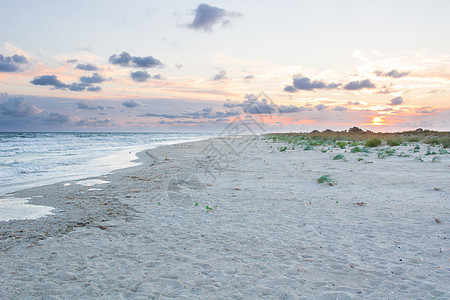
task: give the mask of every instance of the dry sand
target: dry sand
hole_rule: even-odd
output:
[[[431,156],[421,156],[425,161],[407,157],[390,156],[380,160],[375,152],[367,154],[334,148],[327,152],[296,150],[278,151],[279,145],[260,138],[244,138],[225,141],[212,140],[161,147],[140,154],[143,165],[98,178],[97,185],[57,184],[13,193],[16,198],[31,198],[30,203],[54,207],[53,214],[36,220],[19,220],[0,223],[0,299],[40,298],[46,299],[91,298],[174,298],[191,299],[195,298],[350,299],[450,299],[449,239],[450,157],[442,154],[438,162],[431,162]],[[318,184],[316,179],[327,173],[337,180],[337,185]],[[346,161],[332,159],[338,153],[344,153]],[[410,146],[397,151],[411,151]]]

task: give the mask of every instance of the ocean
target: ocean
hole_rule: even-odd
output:
[[[138,165],[136,153],[141,151],[159,146],[206,139],[215,135],[211,134],[185,133],[4,133],[0,133],[0,196],[26,188],[103,175],[109,173],[114,170]]]

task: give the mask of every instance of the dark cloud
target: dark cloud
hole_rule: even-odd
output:
[[[143,82],[147,81],[147,79],[151,78],[151,75],[146,72],[148,71],[138,71],[134,72],[131,72],[130,74],[133,81],[138,82]]]
[[[56,75],[44,75],[36,77],[29,83],[36,85],[47,86],[51,86],[55,89],[68,89],[72,91],[77,91],[77,92],[86,90],[89,91],[96,92],[101,90],[101,88],[97,86],[96,87],[90,86],[94,83],[100,83],[106,80],[104,78],[95,72],[91,77],[87,76],[81,77],[80,80],[82,82],[74,82],[71,84],[66,84],[62,82],[58,79]]]
[[[293,105],[285,106],[284,105],[278,106],[273,103],[265,98],[260,99],[253,94],[245,95],[246,100],[242,102],[234,102],[228,101],[223,104],[223,106],[228,108],[241,107],[244,112],[250,114],[270,114],[278,112],[279,113],[295,113],[305,111],[311,111],[312,108],[302,106],[298,107]]]
[[[288,86],[290,85],[286,86],[285,85],[284,91],[287,92],[293,93],[297,91],[297,89],[293,86]]]
[[[314,107],[319,111],[322,111],[326,109],[327,108],[329,107],[323,104],[319,104]]]
[[[93,73],[93,75],[89,77],[90,76],[84,76],[80,78],[80,82],[85,84],[90,85],[94,83],[101,83],[105,81],[106,79],[97,73]]]
[[[301,106],[299,107],[292,105],[287,106],[281,105],[278,108],[280,113],[293,113],[307,111],[312,111],[312,108],[306,107]]]
[[[222,26],[229,25],[230,23],[229,17],[235,17],[242,16],[242,14],[235,12],[229,12],[223,9],[216,7],[208,5],[208,4],[203,3],[198,5],[198,6],[195,10],[195,16],[193,21],[187,25],[188,28],[196,30],[212,31],[213,26],[217,24],[222,24]]]
[[[74,68],[87,71],[94,71],[98,70],[98,67],[92,64],[79,64]]]
[[[134,57],[132,58],[133,66],[135,67],[148,68],[157,67],[161,67],[163,66],[162,62],[157,59],[156,59],[151,56],[146,56],[148,57]]]
[[[91,110],[104,110],[104,106],[102,105],[90,105],[83,102],[79,102],[77,103],[77,107],[78,109]]]
[[[45,122],[52,123],[66,123],[70,122],[70,120],[68,116],[57,113],[51,112],[47,117],[43,119]]]
[[[293,84],[289,85],[284,88],[284,91],[289,92],[295,92],[298,90],[304,90],[311,91],[317,89],[335,89],[342,85],[339,83],[332,83],[328,84],[322,81],[316,80],[311,80],[310,78],[306,77],[294,77],[293,80]]]
[[[122,103],[122,105],[129,108],[133,108],[139,106],[139,103],[138,103],[131,99],[131,100],[126,101]]]
[[[97,86],[91,86],[87,88],[87,91],[94,92],[99,92],[101,89],[101,87]]]
[[[25,98],[19,97],[9,98],[6,102],[0,104],[0,111],[3,115],[7,116],[16,117],[23,117],[30,116],[38,111],[37,107],[27,105],[24,99]]]
[[[410,72],[408,71],[400,72],[394,69],[388,72],[383,72],[379,70],[374,71],[374,72],[377,76],[390,77],[395,78],[399,78],[404,77],[410,74]]]
[[[244,77],[244,80],[249,81],[255,79],[255,76],[253,75],[248,75]]]
[[[14,54],[16,55],[10,56],[5,56],[0,54],[0,72],[19,72],[20,70],[20,65],[27,64],[28,62],[25,56]]]
[[[332,109],[335,111],[346,111],[347,109],[347,107],[339,106],[337,106]]]
[[[399,105],[403,104],[403,98],[401,97],[394,97],[396,98],[391,99],[389,103],[387,104],[389,105],[396,106],[394,105]]]
[[[114,126],[113,120],[111,119],[104,119],[100,120],[96,118],[91,118],[87,119],[83,119],[77,122],[75,125],[85,127],[96,127],[109,126],[113,125]]]
[[[220,70],[219,73],[215,74],[211,79],[213,81],[224,81],[230,79],[225,75],[227,75],[225,70]]]
[[[176,63],[175,65],[176,69],[181,70],[179,69],[183,68],[183,65],[179,63]]]
[[[43,76],[39,76],[35,77],[32,81],[29,82],[35,85],[48,86],[52,86],[56,89],[61,89],[66,87],[68,86],[59,80],[58,79],[56,75],[41,75]]]
[[[120,65],[124,67],[129,67],[132,60],[132,58],[130,54],[125,51],[118,55],[114,54],[111,57],[110,55],[109,61],[111,64]]]
[[[109,61],[112,64],[119,65],[125,67],[135,67],[146,68],[159,67],[163,67],[163,63],[159,60],[151,56],[144,57],[132,56],[128,53],[125,51],[118,55],[114,54],[115,55],[110,56]]]
[[[77,83],[75,82],[69,85],[66,85],[65,87],[72,91],[84,91],[86,89],[86,85],[82,83]]]
[[[200,110],[192,112],[184,112],[177,114],[170,114],[148,113],[139,116],[144,117],[155,117],[171,119],[216,119],[214,120],[221,119],[222,121],[227,120],[227,118],[236,116],[240,114],[239,112],[234,110],[222,111],[213,111],[211,107],[207,107],[209,108],[204,108]]]
[[[67,63],[76,63],[80,60],[76,59],[71,59],[67,60]]]
[[[346,84],[343,88],[347,90],[360,90],[364,88],[375,88],[375,85],[368,79],[364,79],[366,80],[357,81],[353,81]]]

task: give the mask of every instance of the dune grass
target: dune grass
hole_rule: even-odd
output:
[[[337,183],[337,181],[330,176],[332,175],[327,174],[325,175],[323,175],[317,179],[317,182],[320,184],[325,183],[331,186],[336,185]]]

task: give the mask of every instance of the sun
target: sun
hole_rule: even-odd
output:
[[[372,117],[372,121],[371,125],[379,126],[380,125],[385,125],[385,119],[384,121],[385,116],[374,116],[376,117]]]

